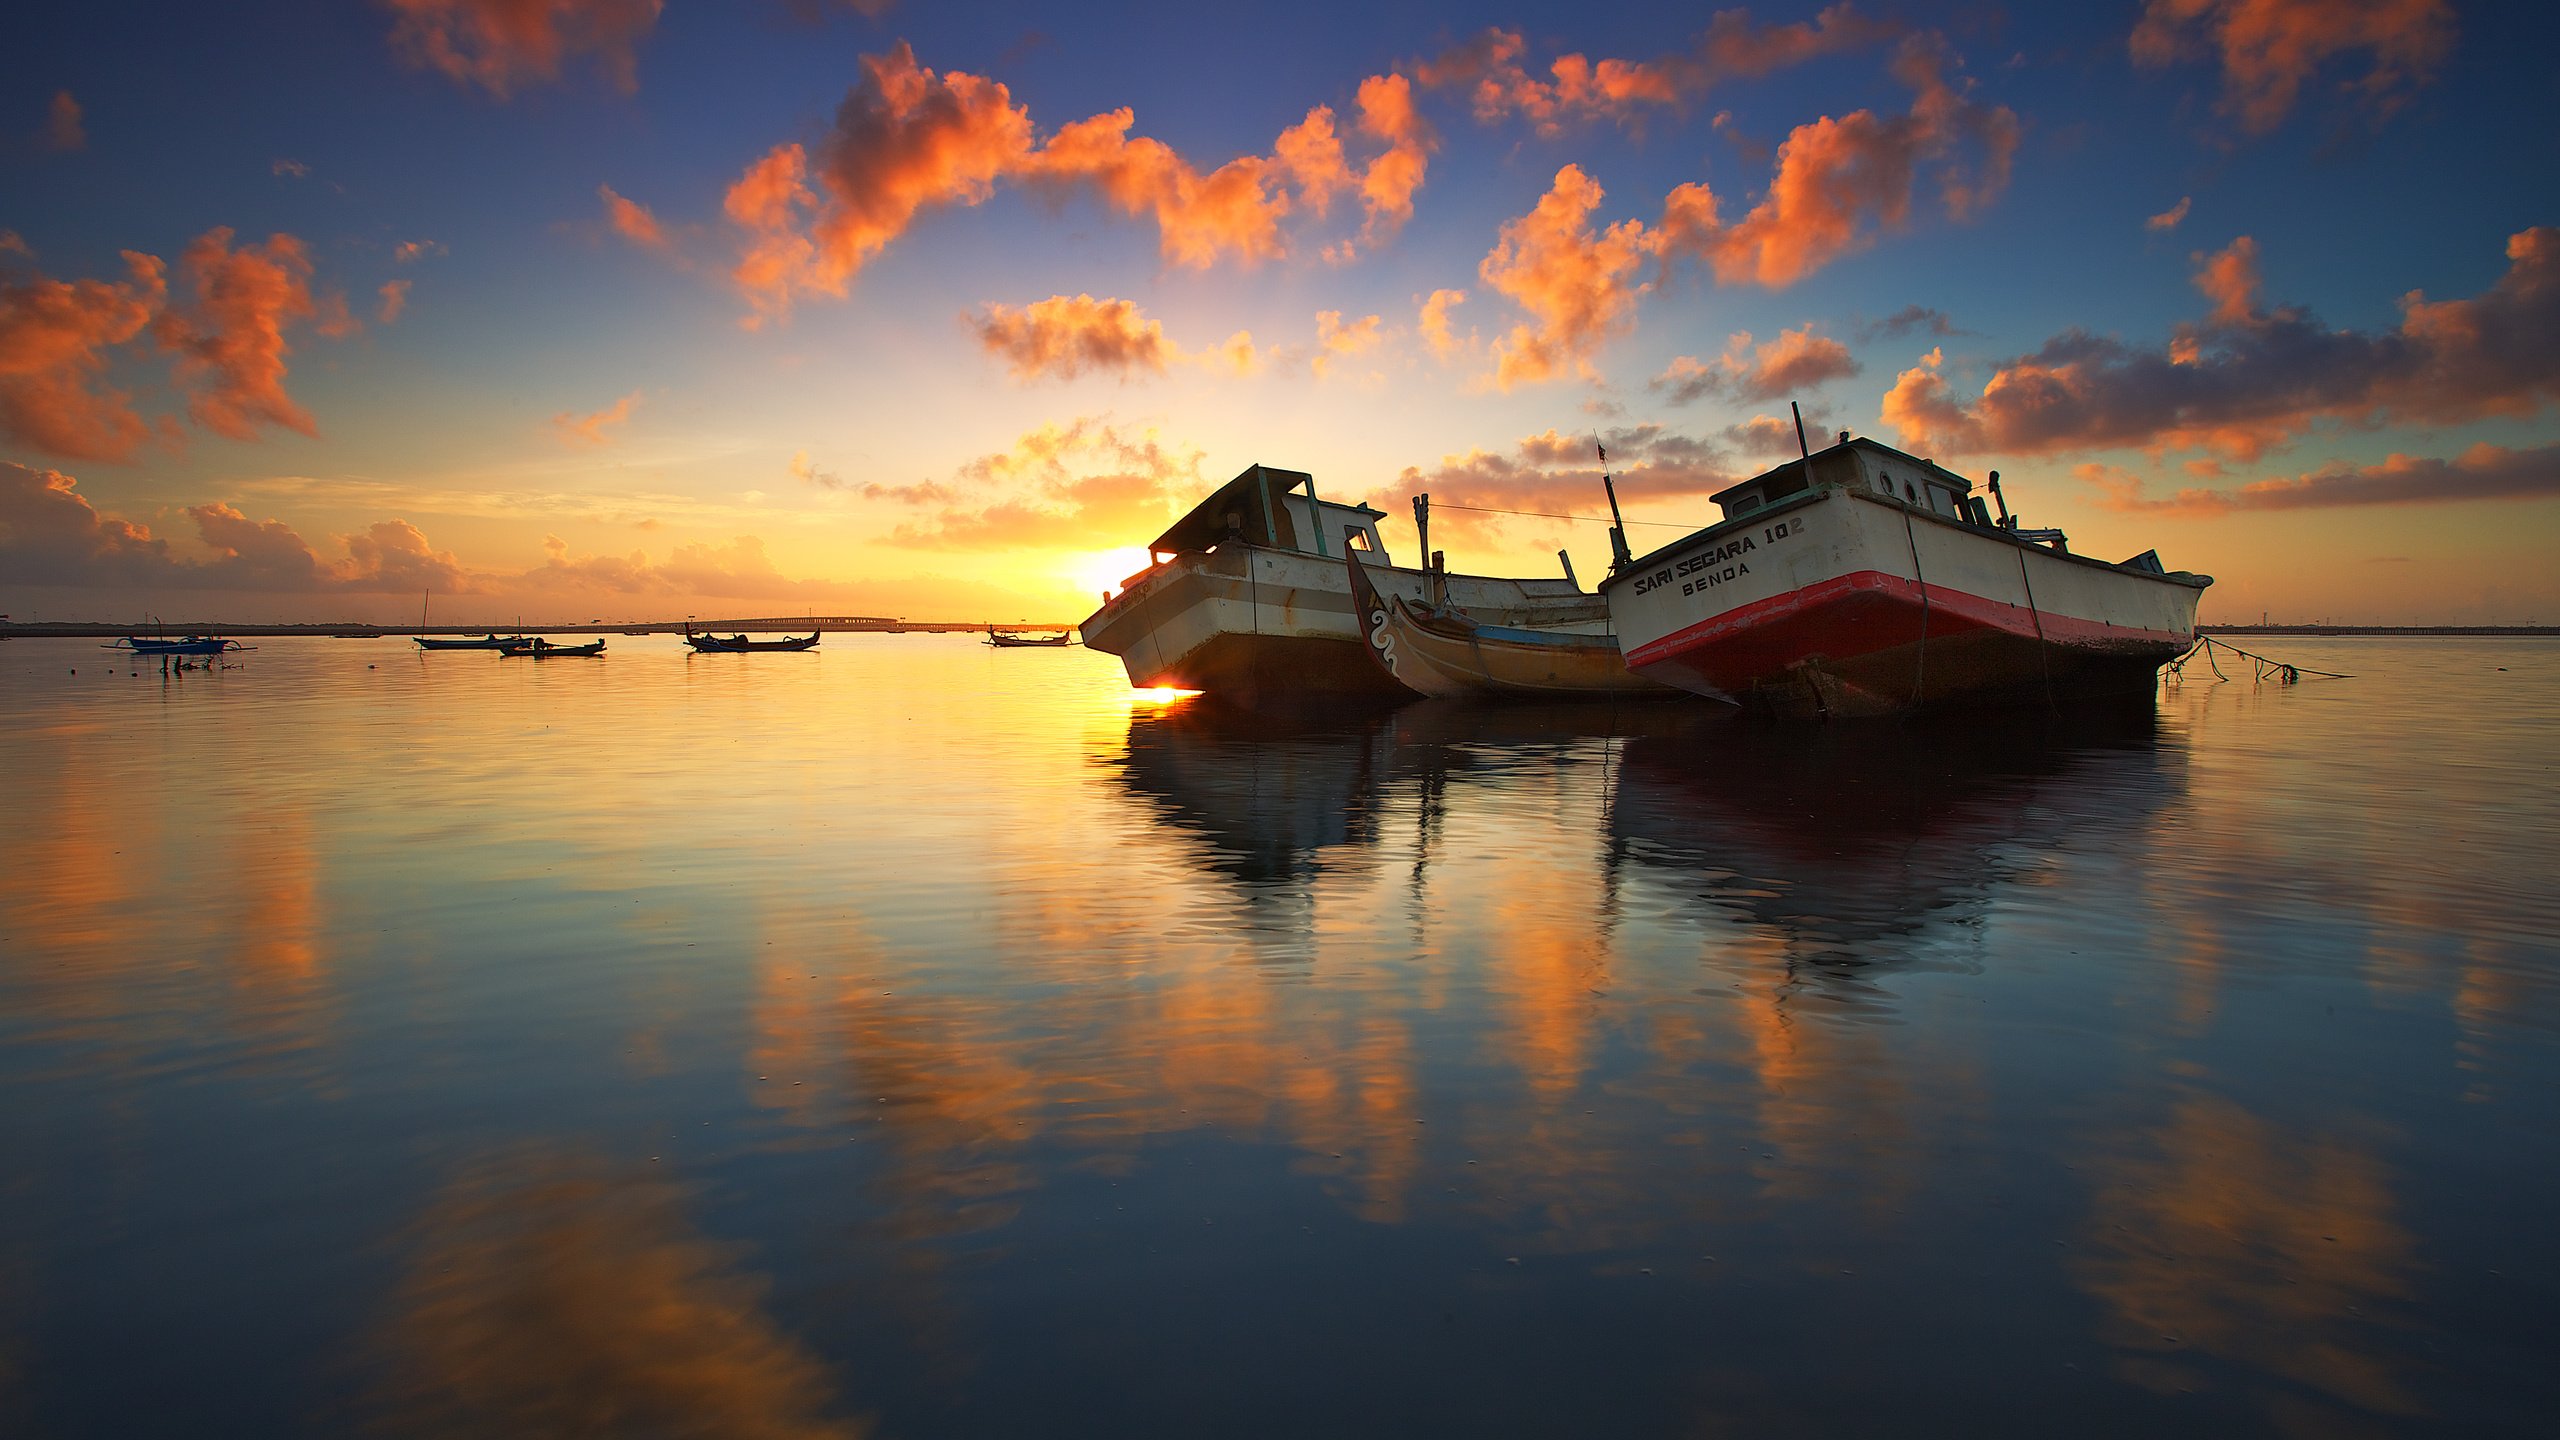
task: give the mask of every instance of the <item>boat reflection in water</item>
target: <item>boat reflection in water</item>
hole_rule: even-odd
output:
[[[1709,704],[1614,704],[1607,701],[1490,705],[1425,700],[1388,713],[1346,717],[1249,711],[1205,702],[1131,712],[1122,782],[1157,804],[1164,820],[1210,839],[1207,868],[1250,883],[1305,879],[1328,867],[1356,863],[1385,841],[1381,819],[1401,811],[1419,825],[1414,838],[1426,847],[1450,786],[1480,781],[1497,788],[1525,767],[1542,768],[1579,757],[1598,763],[1607,744],[1642,734],[1676,747],[1730,727],[1726,708]]]
[[[2058,847],[2124,848],[2185,792],[2184,752],[2162,743],[2151,709],[2083,714],[2026,726],[1859,725],[1810,728],[1734,723],[1706,747],[1649,737],[1630,739],[1618,766],[1610,814],[1615,853],[1688,904],[1749,928],[1828,999],[1849,1006],[1886,1003],[1871,978],[1880,971],[1971,967],[1982,927],[2008,885],[2030,883]]]

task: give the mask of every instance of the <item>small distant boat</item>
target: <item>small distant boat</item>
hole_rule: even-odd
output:
[[[1059,632],[1051,635],[1031,636],[1003,633],[990,626],[987,643],[998,648],[1065,648],[1075,643],[1073,630]]]
[[[605,652],[606,640],[599,638],[584,645],[560,645],[541,638],[513,642],[501,648],[500,655],[510,657],[551,658],[575,656],[599,656]]]
[[[1675,697],[1679,689],[1631,672],[1602,611],[1596,617],[1533,628],[1482,624],[1459,609],[1413,601],[1379,591],[1356,550],[1347,557],[1354,612],[1371,654],[1397,681],[1427,697],[1451,699],[1565,699],[1608,696]]]
[[[176,639],[127,636],[100,648],[115,650],[128,650],[140,656],[205,656],[252,649],[236,640],[200,635],[191,635]]]
[[[414,637],[415,643],[423,650],[505,650],[511,647],[528,644],[530,638],[521,636],[501,637],[491,633],[481,637],[434,638],[421,635]]]
[[[697,634],[688,629],[683,637],[695,651],[705,653],[741,653],[761,651],[807,651],[817,646],[822,632],[813,630],[808,636],[775,640],[755,640],[742,633],[724,637],[710,634]]]
[[[431,590],[422,595],[421,617],[418,632],[413,638],[421,650],[505,650],[509,647],[526,643],[528,637],[520,635],[501,637],[492,632],[480,637],[430,637],[425,634]]]

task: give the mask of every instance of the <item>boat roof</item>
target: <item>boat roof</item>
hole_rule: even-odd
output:
[[[1286,537],[1263,536],[1266,499],[1274,511],[1281,506],[1280,496],[1293,489],[1312,486],[1312,477],[1306,473],[1253,464],[1207,497],[1148,546],[1153,553],[1207,550],[1228,536],[1227,514],[1236,513],[1247,536],[1286,542]],[[1363,515],[1374,522],[1386,514],[1363,504],[1346,504],[1318,499],[1320,509]]]
[[[1970,493],[1974,485],[1968,478],[1938,465],[1932,460],[1916,456],[1865,437],[1854,437],[1813,453],[1817,457],[1840,451],[1866,450],[1919,469],[1929,478],[1961,494]],[[1710,502],[1720,505],[1744,491],[1788,470],[1806,464],[1805,458],[1784,463],[1708,497]]]

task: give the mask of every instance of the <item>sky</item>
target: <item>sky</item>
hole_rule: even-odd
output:
[[[1815,436],[1866,434],[1977,478],[1994,469],[2025,523],[2065,528],[2075,551],[2212,573],[2203,620],[2560,624],[2560,106],[2538,8],[2422,0],[2130,0],[2081,6],[922,5],[909,0],[315,0],[244,7],[94,4],[13,17],[0,59],[0,608],[18,619],[488,622],[861,614],[922,620],[1072,622],[1145,561],[1144,543],[1218,484],[1255,463],[1311,472],[1323,497],[1377,504],[1391,557],[1414,560],[1410,497],[1433,497],[1432,546],[1478,574],[1604,573],[1601,487],[1603,444],[1640,552],[1716,518],[1707,496],[1794,453],[1793,401]]]

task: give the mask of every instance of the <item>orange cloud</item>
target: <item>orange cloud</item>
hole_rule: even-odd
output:
[[[1800,437],[1795,418],[1762,414],[1722,430],[1723,438],[1747,455],[1754,457],[1793,457],[1800,454]],[[1828,437],[1833,430],[1828,411],[1818,406],[1803,412],[1802,424],[1810,437]]]
[[[2156,232],[2174,229],[2187,217],[2191,206],[2191,197],[2183,197],[2169,210],[2148,217],[2145,221],[2145,228]]]
[[[902,43],[888,55],[862,57],[864,78],[848,96],[819,155],[817,176],[824,192],[812,187],[808,158],[800,144],[777,145],[731,186],[723,205],[730,219],[748,232],[747,246],[732,276],[755,308],[748,325],[787,316],[795,296],[805,293],[842,297],[861,267],[907,229],[926,207],[980,203],[998,177],[1020,167],[1033,146],[1031,121],[1002,84],[959,72],[939,76],[917,65],[911,49]]]
[[[1334,126],[1335,116],[1330,106],[1317,106],[1302,122],[1283,131],[1274,145],[1274,158],[1295,184],[1300,203],[1321,219],[1328,211],[1332,197],[1358,183],[1350,169]]]
[[[1340,311],[1319,311],[1316,316],[1319,352],[1311,361],[1311,369],[1318,378],[1324,377],[1335,361],[1358,355],[1377,347],[1384,337],[1382,316],[1374,314],[1346,323]]]
[[[1127,374],[1136,369],[1160,374],[1182,353],[1167,341],[1161,324],[1144,316],[1138,305],[1123,299],[1098,300],[1088,293],[1071,297],[1059,295],[1018,308],[990,303],[981,316],[965,317],[984,348],[1006,360],[1015,378],[1028,382],[1045,377],[1071,379],[1090,370]]]
[[[2149,0],[2128,44],[2136,64],[2158,70],[2199,49],[2212,52],[2222,66],[2224,92],[2219,106],[2247,131],[2263,134],[2278,125],[2292,109],[2303,86],[2334,58],[2353,52],[2370,52],[2371,69],[2347,87],[2385,118],[2405,100],[2406,92],[2431,80],[2436,67],[2451,51],[2455,36],[2454,15],[2447,0]]]
[[[1428,157],[1437,142],[1414,108],[1411,83],[1401,75],[1391,74],[1366,78],[1358,89],[1361,131],[1386,143],[1387,149],[1370,161],[1359,184],[1366,213],[1362,236],[1364,245],[1395,234],[1413,213],[1413,196],[1427,177]]]
[[[823,470],[814,464],[805,450],[795,451],[788,464],[789,473],[795,478],[824,489],[841,489],[844,485],[843,479],[835,473]]]
[[[1479,277],[1530,315],[1529,323],[1517,326],[1493,345],[1494,383],[1503,389],[1564,374],[1591,375],[1590,354],[1601,344],[1632,327],[1635,302],[1650,287],[1633,279],[1659,240],[1638,221],[1621,222],[1595,234],[1586,223],[1605,192],[1576,165],[1566,165],[1531,213],[1504,224],[1496,246],[1479,265]]]
[[[1894,72],[1916,92],[1910,112],[1889,119],[1864,109],[1798,126],[1778,148],[1775,174],[1761,203],[1729,227],[1719,219],[1719,201],[1703,183],[1683,184],[1667,198],[1661,229],[1666,256],[1695,258],[1711,266],[1719,282],[1785,287],[1906,222],[1924,168],[1932,171],[1949,216],[1962,220],[2005,188],[2019,133],[2018,120],[2006,106],[1981,106],[1944,76],[1954,59],[1935,37],[1916,37],[1901,47]],[[1964,158],[1968,144],[1979,156],[1977,169]]]
[[[722,544],[679,544],[660,562],[645,554],[582,556],[554,537],[540,562],[519,571],[468,569],[404,519],[384,520],[335,538],[344,556],[328,559],[287,524],[252,519],[231,504],[211,503],[186,507],[197,545],[209,558],[191,558],[144,527],[97,511],[66,474],[0,462],[0,580],[21,587],[96,588],[126,595],[181,591],[244,591],[277,594],[382,594],[414,597],[431,588],[439,598],[472,594],[517,605],[546,600],[583,605],[598,597],[690,597],[868,608],[868,613],[894,613],[924,586],[952,614],[986,614],[993,603],[1010,614],[1026,603],[1020,594],[916,576],[903,583],[792,578],[777,569],[758,537],[742,535]],[[1195,470],[1181,489],[1202,488]]]
[[[1983,447],[1982,426],[1954,396],[1941,371],[1944,351],[1934,347],[1913,367],[1902,371],[1881,402],[1881,421],[1903,438],[1905,445],[1946,454],[1974,453]]]
[[[378,322],[385,325],[393,324],[404,312],[411,286],[411,281],[403,279],[387,282],[379,288],[380,305],[377,314]]]
[[[2560,395],[2560,351],[2548,342],[2560,329],[2560,228],[2537,227],[2509,237],[2509,268],[2487,292],[2469,299],[2433,302],[2414,292],[2401,298],[2402,324],[2386,333],[2330,329],[2299,308],[2258,310],[2254,247],[2235,247],[2207,260],[2197,283],[2215,303],[2206,322],[2180,327],[2168,344],[2153,349],[2070,330],[2000,367],[1971,406],[1956,401],[1932,365],[1904,372],[1885,402],[1885,421],[1924,453],[2038,454],[2135,446],[2158,451],[2200,448],[2248,462],[2326,419],[2359,426],[2384,423],[2445,424],[2492,416],[2529,416]]]
[[[1601,470],[1595,445],[1605,443],[1619,493],[1630,501],[1705,495],[1735,481],[1714,446],[1652,424],[1598,434],[1546,432],[1521,438],[1508,454],[1478,450],[1443,457],[1435,467],[1407,466],[1386,494],[1368,498],[1391,513],[1401,513],[1417,493],[1433,496],[1435,534],[1443,525],[1460,534],[1519,528],[1545,529],[1556,523],[1525,515],[1488,512],[1542,512],[1547,515],[1590,515],[1602,501]]]
[[[1160,229],[1162,254],[1173,263],[1204,269],[1228,253],[1250,264],[1285,252],[1278,222],[1288,209],[1287,197],[1272,184],[1282,167],[1260,157],[1240,157],[1203,176],[1162,141],[1127,137],[1135,115],[1125,107],[1066,126],[1024,164],[1028,176],[1052,184],[1073,182],[1092,185],[1110,205],[1130,215],[1152,214]]]
[[[279,521],[254,521],[229,504],[192,505],[186,511],[210,560],[183,558],[144,527],[97,512],[67,474],[0,462],[0,570],[15,584],[40,586],[300,592],[344,591],[413,594],[429,587],[448,594],[470,590],[473,584],[450,553],[435,551],[416,528],[401,520],[378,522],[359,534],[339,538],[349,553],[344,560],[323,561],[295,530]]]
[[[1418,329],[1435,357],[1445,362],[1455,356],[1466,345],[1454,335],[1449,317],[1450,311],[1467,299],[1466,291],[1445,288],[1434,290],[1421,304],[1418,321]]]
[[[2257,297],[2262,284],[2257,261],[2257,248],[2253,238],[2243,235],[2215,255],[2194,255],[2200,267],[2193,280],[2197,289],[2213,302],[2207,323],[2226,326],[2246,325],[2257,319]]]
[[[395,264],[409,264],[425,258],[439,257],[447,253],[447,248],[443,243],[429,239],[401,242],[394,247],[392,257]]]
[[[397,16],[390,40],[408,64],[436,71],[465,86],[476,85],[502,101],[523,83],[557,81],[564,60],[591,55],[617,89],[627,94],[636,90],[636,48],[655,26],[663,0],[384,0]]]
[[[1076,549],[1127,545],[1132,535],[1151,534],[1206,491],[1200,451],[1169,448],[1151,431],[1133,435],[1089,416],[1064,427],[1051,424],[1021,435],[1009,449],[981,456],[960,467],[950,484],[882,497],[943,506],[934,516],[896,527],[893,542],[925,549]]]
[[[1041,142],[1028,112],[1002,83],[957,71],[938,73],[920,66],[904,43],[886,55],[863,57],[864,78],[848,96],[814,158],[800,144],[779,145],[749,167],[727,194],[725,211],[747,235],[734,278],[753,306],[749,326],[784,317],[803,294],[841,298],[863,267],[931,208],[980,203],[1007,179],[1059,196],[1088,193],[1113,211],[1154,221],[1165,261],[1198,269],[1229,260],[1249,265],[1286,255],[1292,202],[1321,218],[1337,194],[1357,188],[1366,212],[1362,242],[1388,238],[1408,219],[1436,140],[1413,107],[1410,83],[1398,75],[1371,76],[1360,88],[1358,134],[1384,147],[1354,173],[1331,108],[1318,106],[1276,138],[1273,156],[1244,155],[1204,172],[1160,140],[1132,134],[1135,113],[1125,106],[1070,123]],[[1348,240],[1326,248],[1330,258],[1348,259],[1357,248]]]
[[[226,227],[209,231],[190,244],[179,262],[197,297],[191,307],[166,309],[153,324],[155,338],[177,355],[176,379],[190,393],[188,412],[198,424],[235,440],[256,439],[261,425],[275,425],[316,436],[316,423],[286,393],[287,328],[316,314],[310,288],[311,264],[302,242],[287,234],[272,235],[263,245],[232,249],[233,232]]]
[[[583,416],[572,412],[562,412],[552,417],[551,424],[560,432],[563,442],[572,446],[602,447],[612,443],[612,437],[604,433],[608,428],[622,425],[629,419],[641,398],[641,392],[635,391],[621,397],[609,407]]]
[[[87,141],[83,120],[83,109],[68,90],[56,92],[49,106],[43,141],[45,148],[60,152],[74,151],[85,148]]]
[[[2144,498],[2137,478],[2115,467],[2082,463],[2072,473],[2101,490],[2103,507],[2115,511],[2213,517],[2240,511],[2276,511],[2321,508],[2457,503],[2491,499],[2547,499],[2560,496],[2560,444],[2518,451],[2482,442],[2451,461],[2394,453],[2378,464],[2362,466],[2343,461],[2300,476],[2263,479],[2230,491],[2188,488],[2165,498]]]
[[[142,584],[174,564],[165,541],[154,539],[146,528],[100,514],[76,490],[76,479],[64,473],[0,461],[0,558],[11,583],[25,585],[103,584]]]
[[[1813,333],[1810,323],[1751,349],[1753,338],[1748,331],[1731,335],[1724,354],[1707,363],[1686,355],[1676,356],[1664,373],[1650,382],[1650,388],[1667,394],[1672,404],[1686,404],[1707,396],[1724,395],[1751,402],[1771,400],[1860,373],[1860,365],[1840,341]]]
[[[615,232],[632,243],[648,249],[664,250],[670,242],[649,206],[624,198],[608,185],[599,184],[598,192],[607,209],[609,223]]]
[[[121,460],[129,457],[150,434],[127,393],[103,385],[109,350],[133,340],[147,326],[165,298],[164,266],[155,256],[122,252],[131,278],[123,282],[0,279],[0,432],[15,442],[69,458]]]
[[[1256,348],[1251,331],[1238,331],[1222,344],[1198,357],[1204,364],[1240,376],[1253,375],[1262,368],[1262,356]]]
[[[1465,88],[1477,119],[1490,123],[1518,114],[1528,119],[1541,135],[1554,137],[1569,124],[1599,117],[1631,124],[1648,108],[1675,108],[1698,99],[1723,80],[1763,76],[1823,55],[1879,42],[1895,33],[1893,26],[1864,19],[1847,3],[1824,9],[1813,22],[1757,26],[1742,8],[1719,12],[1687,51],[1641,62],[1604,58],[1595,62],[1576,52],[1550,62],[1547,78],[1534,77],[1519,63],[1527,44],[1518,32],[1495,29],[1414,68],[1423,85],[1438,89]]]

